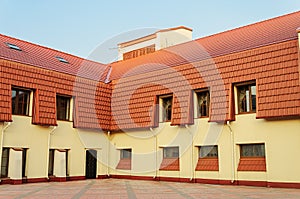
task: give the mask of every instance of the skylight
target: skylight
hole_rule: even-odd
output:
[[[64,63],[70,63],[65,59],[61,57],[57,56],[56,56],[56,59],[61,62]]]
[[[10,49],[19,50],[17,51],[22,51],[21,48],[14,44],[13,44],[7,42],[5,43]]]

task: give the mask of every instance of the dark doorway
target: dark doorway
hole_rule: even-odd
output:
[[[96,178],[97,170],[97,151],[95,150],[87,150],[86,153],[86,173],[85,175],[87,179],[94,179]]]

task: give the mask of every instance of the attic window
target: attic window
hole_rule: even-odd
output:
[[[56,59],[61,62],[64,63],[70,63],[65,59],[61,57],[57,56],[56,56]]]
[[[17,45],[6,42],[5,44],[11,49],[18,50],[19,51],[23,51],[19,48],[21,47],[19,47]]]

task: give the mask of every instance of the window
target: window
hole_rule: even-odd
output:
[[[28,149],[24,148],[22,150],[22,177],[26,177],[26,167],[27,153]]]
[[[18,51],[22,51],[20,47],[14,44],[6,42],[5,44],[11,49],[18,50]]]
[[[54,174],[54,157],[55,151],[54,149],[50,149],[49,152],[49,156],[48,171],[48,176],[53,176]]]
[[[61,96],[57,96],[56,99],[56,106],[57,116],[57,120],[70,120],[70,102],[71,98],[69,97]]]
[[[200,147],[199,148],[199,157],[198,162],[196,168],[197,171],[219,171],[218,156],[218,146],[202,146]]]
[[[120,152],[120,159],[130,159],[131,157],[131,149],[122,149]]]
[[[8,176],[9,159],[9,148],[3,148],[2,153],[1,169],[1,178],[7,178]]]
[[[197,92],[196,91],[197,97],[197,111],[198,117],[208,117],[209,115],[209,111],[210,97],[208,89],[207,91]]]
[[[118,169],[127,170],[131,170],[131,159],[132,149],[121,149],[120,152],[120,160],[116,168]]]
[[[177,171],[181,170],[180,169],[179,160],[179,147],[164,147],[163,150],[163,158],[162,162],[160,166],[160,170]]]
[[[179,156],[179,147],[167,147],[163,148],[163,158],[178,158]]]
[[[162,110],[160,116],[161,114],[160,121],[163,122],[167,122],[171,121],[172,115],[172,104],[173,98],[172,96],[169,96],[165,97],[161,97],[160,101]]]
[[[240,161],[238,167],[238,171],[266,171],[265,149],[265,144],[241,144],[240,147]]]
[[[244,145],[240,145],[241,155],[241,157],[265,157],[265,148],[264,144],[242,144]]]
[[[66,176],[69,176],[69,150],[65,150],[67,151],[65,152],[66,154],[66,158],[65,156],[66,160]]]
[[[57,56],[56,56],[56,59],[61,62],[64,63],[70,63],[65,59],[61,57]]]
[[[29,90],[25,90],[16,88],[12,88],[12,114],[19,115],[29,115],[29,108],[30,96],[30,92]]]
[[[237,99],[238,107],[238,113],[245,113],[252,112],[256,112],[256,87],[255,83],[250,84],[238,86],[237,87],[237,95],[238,101]]]
[[[199,158],[218,158],[218,147],[216,146],[203,146],[199,147]]]

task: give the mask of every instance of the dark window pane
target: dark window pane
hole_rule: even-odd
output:
[[[126,159],[124,158],[129,159],[131,158],[131,149],[122,149],[121,151],[121,155],[120,153],[121,157],[119,158],[124,159]]]
[[[13,88],[12,91],[12,114],[21,115],[28,115],[29,113],[29,105],[30,95],[30,91],[26,90],[17,89]]]
[[[265,145],[263,144],[244,144],[246,145],[241,145],[241,157],[265,157]]]
[[[69,120],[70,98],[70,97],[57,96],[56,101],[57,115],[57,119],[60,120]]]
[[[8,177],[8,173],[9,159],[9,148],[3,148],[2,153],[1,171],[1,178],[5,178]]]
[[[27,152],[27,149],[23,149],[22,154],[22,177],[25,177],[26,167]]]
[[[199,158],[210,158],[214,157],[218,158],[218,147],[216,146],[201,146],[200,149]]]
[[[208,117],[209,115],[209,91],[204,91],[206,92],[201,92],[197,93],[198,105],[198,117]]]
[[[163,98],[163,121],[171,121],[172,115],[172,97],[166,97],[168,98]]]
[[[250,84],[252,85],[247,85],[239,86],[237,87],[238,97],[238,108],[239,113],[254,112],[256,111],[256,88],[255,84]]]
[[[49,152],[49,156],[48,171],[48,175],[51,176],[53,175],[54,163],[54,156],[55,150],[54,149],[50,149]]]
[[[165,147],[167,148],[163,148],[163,157],[166,158],[178,158],[179,156],[179,147]]]

